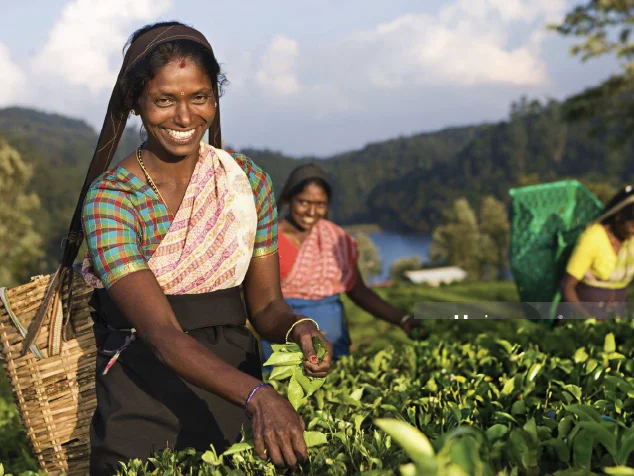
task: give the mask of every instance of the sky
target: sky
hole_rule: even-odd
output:
[[[0,31],[0,107],[22,106],[82,119],[99,131],[123,56],[121,51],[129,35],[145,24],[175,19],[198,29],[207,37],[230,83],[221,99],[223,140],[233,148],[265,148],[296,156],[322,157],[362,147],[373,142],[456,126],[506,119],[512,102],[525,96],[542,100],[549,98],[562,99],[608,77],[620,68],[615,59],[606,58],[583,63],[568,52],[573,41],[546,29],[547,24],[559,21],[579,1],[573,0],[317,0],[310,1],[270,0],[213,1],[189,0],[39,0],[3,1]]]

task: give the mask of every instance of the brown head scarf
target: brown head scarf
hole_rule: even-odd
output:
[[[286,181],[280,196],[279,204],[278,208],[280,208],[288,203],[291,197],[289,196],[293,189],[295,188],[303,182],[312,179],[320,179],[329,187],[331,187],[327,175],[323,169],[317,165],[312,163],[299,166],[292,171]]]
[[[618,213],[626,207],[634,203],[634,187],[628,185],[621,190],[607,203],[603,212],[593,223],[601,223],[609,217]]]
[[[213,54],[213,50],[203,35],[195,29],[180,25],[158,26],[142,34],[130,46],[127,51],[109,102],[108,108],[93,157],[72,219],[60,266],[52,278],[44,298],[31,324],[23,342],[22,354],[27,352],[39,333],[47,317],[49,322],[49,355],[58,355],[61,350],[61,342],[69,336],[70,314],[72,307],[73,264],[83,240],[82,225],[82,215],[85,198],[89,187],[94,180],[107,169],[111,162],[125,127],[130,110],[126,106],[129,92],[122,89],[122,82],[129,70],[157,45],[165,42],[177,40],[190,40],[201,44]],[[218,91],[217,78],[211,78],[215,97],[218,104],[215,117],[210,128],[210,141],[213,146],[220,148],[221,144],[219,97]],[[66,316],[62,315],[62,290],[66,281],[69,291]]]

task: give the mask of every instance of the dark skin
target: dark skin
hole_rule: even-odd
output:
[[[215,102],[211,81],[203,70],[187,59],[177,58],[157,72],[156,76],[146,85],[136,107],[148,133],[148,139],[142,152],[142,160],[172,216],[176,213],[182,201],[199,155],[199,145],[215,114]],[[159,360],[188,382],[216,394],[237,405],[244,407],[250,393],[261,381],[227,364],[210,350],[183,332],[154,274],[149,269],[128,274],[109,289],[110,296],[137,331],[140,338],[150,346]],[[298,462],[307,460],[307,448],[303,437],[304,423],[290,403],[270,387],[263,387],[256,392],[249,403],[248,412],[252,418],[255,451],[262,460],[268,455],[276,466],[295,468]],[[249,319],[258,334],[273,342],[283,343],[287,332],[294,323],[303,317],[295,314],[283,300],[279,280],[279,259],[277,253],[252,259],[243,283]],[[325,377],[331,367],[332,347],[312,322],[305,321],[295,325],[289,338],[301,346],[305,357],[304,365],[308,376]],[[122,160],[121,165],[147,184],[146,178],[136,159],[135,153]],[[312,344],[313,336],[322,340],[329,351],[320,363]]]
[[[618,254],[624,240],[634,237],[634,220],[617,220],[612,224],[603,224],[615,254]],[[565,273],[564,277],[561,284],[563,300],[567,302],[571,303],[580,314],[586,317],[590,317],[588,311],[582,306],[576,290],[576,288],[580,281],[572,275]]]
[[[301,192],[292,197],[287,204],[289,210],[288,217],[280,222],[279,230],[297,246],[301,245],[319,220],[326,218],[328,212],[329,198],[323,187],[316,183],[310,181]],[[354,303],[370,314],[389,323],[400,326],[400,322],[407,314],[388,303],[365,284],[358,267],[355,267],[356,278],[354,286],[347,294]],[[410,317],[401,327],[409,335],[414,328],[422,329],[421,322]]]

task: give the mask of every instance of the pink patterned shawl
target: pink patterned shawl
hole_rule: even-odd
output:
[[[358,252],[355,240],[337,225],[325,219],[320,219],[302,244],[292,269],[282,282],[282,293],[285,298],[313,299],[320,299],[351,290],[355,283]]]

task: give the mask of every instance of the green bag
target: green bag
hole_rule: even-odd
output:
[[[566,265],[576,243],[577,239],[588,223],[596,219],[604,209],[603,205],[589,190],[575,179],[511,189],[511,234],[510,257],[511,271],[522,302],[549,303],[549,318],[541,321],[553,325],[555,321],[555,312],[561,299],[560,282],[563,277]]]

